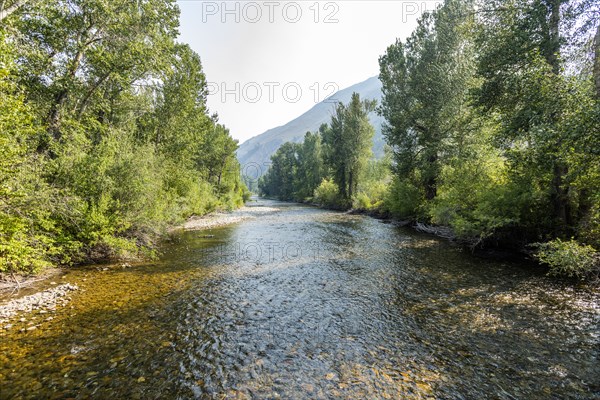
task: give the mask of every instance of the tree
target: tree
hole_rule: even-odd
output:
[[[5,5],[5,3],[0,4],[0,22],[1,22],[12,14],[20,9],[24,6],[30,1],[28,0],[17,0],[12,3],[13,4],[7,5]]]
[[[594,5],[585,1],[578,4],[565,0],[538,0],[534,1],[514,0],[500,0],[491,2],[490,7],[493,11],[481,15],[480,31],[477,38],[479,56],[478,61],[478,72],[483,80],[481,87],[476,93],[476,100],[484,113],[496,112],[501,116],[502,128],[498,141],[516,169],[533,184],[539,184],[549,187],[547,195],[550,202],[551,228],[559,235],[573,234],[574,219],[573,188],[573,175],[570,169],[567,155],[581,138],[582,131],[573,128],[578,125],[569,109],[581,91],[581,85],[565,69],[565,49],[578,44],[578,36],[585,35],[581,30],[571,35],[571,27]]]
[[[22,18],[14,23],[19,32],[18,41],[22,43],[21,80],[29,89],[29,100],[35,103],[40,112],[40,117],[48,127],[49,137],[44,137],[39,149],[44,150],[51,146],[51,141],[59,141],[64,133],[63,121],[80,120],[94,103],[92,111],[100,123],[107,123],[106,116],[116,116],[111,109],[121,94],[129,91],[131,86],[150,79],[165,67],[165,61],[169,60],[168,52],[172,49],[178,24],[178,10],[175,3],[169,0],[152,0],[141,2],[132,2],[123,0],[108,2],[97,0],[65,0],[57,2],[29,2],[21,11]]]
[[[229,136],[229,131],[225,132],[223,126],[218,126],[208,117],[206,102],[207,91],[206,80],[199,56],[187,45],[177,44],[172,51],[172,65],[164,72],[155,110],[152,114],[152,122],[150,126],[145,128],[146,132],[141,131],[146,140],[156,145],[170,158],[177,154],[179,163],[190,165],[201,150],[201,147],[206,140],[205,136],[211,133],[214,140],[221,140],[221,136]],[[212,154],[204,149],[208,159]]]
[[[207,174],[207,178],[209,182],[213,182],[220,186],[222,177],[231,161],[235,158],[235,152],[238,147],[238,142],[231,137],[227,128],[217,123],[202,139],[200,147],[196,156],[197,164],[202,172]]]
[[[322,143],[320,134],[308,132],[304,135],[304,140],[298,152],[298,161],[297,186],[296,197],[301,200],[312,197],[314,191],[321,182],[324,177],[324,171],[322,153]]]
[[[399,175],[414,182],[422,188],[427,201],[436,197],[439,175],[443,162],[443,157],[454,151],[455,139],[465,124],[468,99],[467,95],[474,71],[472,42],[469,33],[472,16],[473,5],[471,1],[451,0],[445,2],[444,6],[433,12],[424,14],[419,21],[418,27],[404,44],[398,39],[380,59],[380,79],[383,85],[383,100],[378,112],[387,119],[382,132],[395,153],[396,171]]]
[[[267,173],[261,179],[259,183],[259,187],[263,195],[276,197],[282,200],[295,200],[298,189],[296,185],[298,184],[298,170],[299,164],[298,159],[298,155],[301,145],[291,142],[286,142],[281,146],[271,158],[272,163]]]
[[[206,80],[199,57],[188,46],[176,43],[179,10],[174,0],[115,1],[87,0],[31,1],[3,3],[0,39],[0,238],[1,271],[29,271],[50,263],[70,263],[144,254],[168,226],[194,214],[200,215],[218,208],[237,208],[247,197],[235,155],[237,143],[206,107]]]
[[[338,104],[332,117],[330,126],[323,130],[323,142],[325,146],[325,157],[326,163],[333,172],[333,178],[340,191],[340,199],[343,206],[349,206],[358,186],[361,172],[371,155],[372,142],[374,130],[368,119],[368,114],[375,110],[376,102],[372,100],[361,101],[359,93],[353,93],[349,105]]]

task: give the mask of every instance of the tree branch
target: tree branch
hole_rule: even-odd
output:
[[[4,2],[2,3],[2,7],[0,7],[0,22],[12,14],[20,8],[29,2],[31,0],[17,0],[15,3],[5,9],[4,6]]]

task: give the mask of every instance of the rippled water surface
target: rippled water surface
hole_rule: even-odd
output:
[[[52,313],[35,315],[36,330],[21,332],[30,322],[17,322],[10,330],[0,330],[0,398],[181,398],[397,399],[401,398],[496,399],[600,398],[600,294],[596,288],[570,286],[549,280],[529,266],[475,258],[444,241],[363,216],[342,214],[294,204],[260,201],[254,207],[274,207],[280,210],[238,224],[213,230],[182,233],[167,245],[160,261],[131,268],[87,268],[70,271],[56,281],[75,283],[83,290],[73,293],[71,304]]]

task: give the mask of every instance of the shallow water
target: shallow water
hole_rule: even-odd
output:
[[[574,287],[549,280],[530,266],[478,259],[443,241],[367,217],[326,211],[304,206],[260,200],[255,206],[280,209],[232,226],[179,234],[166,246],[160,261],[126,268],[86,268],[73,270],[54,280],[80,285],[70,304],[52,313],[35,315],[36,330],[21,332],[30,322],[17,322],[10,330],[0,330],[0,398],[234,398],[369,398],[533,399],[566,398],[581,399],[600,398],[600,294],[597,288]]]

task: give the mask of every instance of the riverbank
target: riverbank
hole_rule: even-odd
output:
[[[38,274],[33,275],[11,274],[0,274],[0,296],[15,291],[26,289],[37,283],[53,278],[61,274],[62,270],[61,268],[49,268],[42,271]]]
[[[522,263],[543,271],[548,272],[549,270],[548,266],[539,263],[535,258],[532,249],[526,247],[490,246],[486,246],[482,240],[474,238],[469,240],[458,238],[450,227],[429,225],[420,222],[415,219],[400,219],[388,212],[377,209],[353,209],[345,210],[334,207],[328,207],[324,205],[310,202],[304,203],[305,204],[328,210],[343,212],[350,215],[364,215],[398,227],[406,227],[420,233],[437,237],[452,243],[464,249],[477,258],[499,261],[509,261]],[[598,279],[588,279],[588,282],[599,282]]]
[[[35,297],[31,297],[39,294],[44,293],[44,288],[36,291],[36,287],[40,288],[50,281],[59,279],[60,275],[63,274],[66,268],[52,268],[41,271],[39,274],[32,275],[12,274],[0,274],[0,299],[5,298],[9,299],[4,301],[0,300],[0,321],[4,312],[6,314],[8,309],[13,309],[12,300],[29,297],[32,305],[37,301]],[[203,230],[215,228],[233,224],[257,218],[263,215],[274,213],[280,211],[280,208],[257,205],[250,203],[240,208],[229,212],[222,211],[218,211],[201,216],[195,216],[190,218],[185,222],[168,230],[168,234],[174,234],[179,231],[188,231]],[[23,307],[19,306],[21,311],[25,313],[33,311],[35,309],[27,306]],[[117,260],[113,265],[119,267],[130,265]],[[112,264],[108,264],[103,268],[110,268]]]
[[[128,268],[97,265],[69,269],[55,282],[76,284],[80,289],[60,298],[73,300],[47,313],[34,312],[13,318],[11,329],[0,331],[0,374],[7,383],[2,392],[6,398],[123,398],[172,397],[174,393],[183,398],[221,396],[235,398],[495,398],[542,398],[539,387],[559,398],[593,398],[598,386],[597,372],[599,288],[563,285],[518,263],[476,259],[447,241],[367,217],[266,200],[258,203],[281,211],[222,228],[178,233],[161,244],[161,259],[132,265]]]
[[[24,314],[36,313],[42,315],[56,311],[57,307],[62,307],[71,301],[70,292],[79,290],[78,286],[69,283],[65,283],[44,291],[12,300],[0,307],[0,329],[8,330],[12,328],[11,320]],[[30,322],[29,326],[21,329],[28,331],[38,329],[34,322]],[[19,322],[26,322],[27,318],[21,318]],[[53,316],[48,316],[45,320],[52,320]]]
[[[171,233],[181,229],[186,231],[201,230],[213,228],[237,223],[251,219],[254,219],[262,215],[278,212],[279,208],[253,205],[247,205],[230,212],[217,212],[198,217],[193,217],[180,226],[171,230]]]

